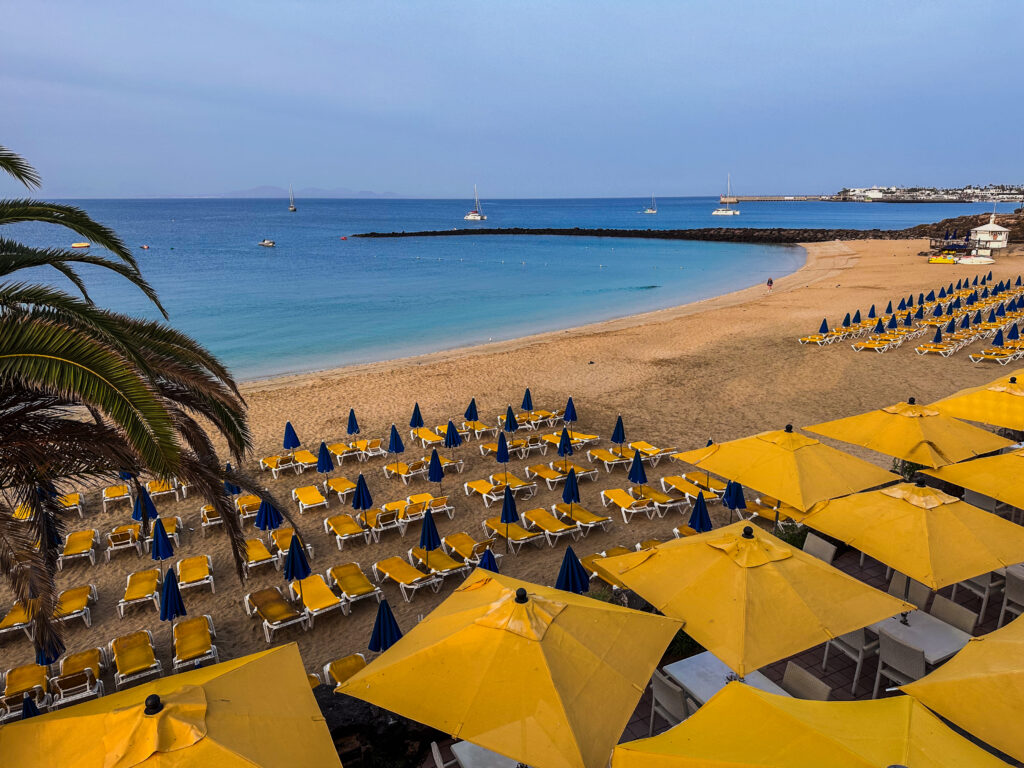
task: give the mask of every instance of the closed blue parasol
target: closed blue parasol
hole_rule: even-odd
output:
[[[688,522],[688,526],[699,533],[704,533],[712,530],[712,525],[703,492],[701,490],[698,495]]]
[[[526,388],[523,399],[522,404],[522,410],[526,412],[531,412],[534,410],[534,406],[530,389]]]
[[[487,549],[480,558],[478,565],[479,568],[490,571],[494,573],[499,573],[497,561],[490,549]]]
[[[289,582],[302,580],[310,576],[311,569],[307,559],[305,549],[298,535],[293,532],[283,567],[284,578]]]
[[[516,507],[514,496],[510,488],[506,485],[504,493],[500,522],[506,526],[506,553],[509,549],[508,526],[519,521],[519,516]]]
[[[875,326],[872,332],[876,334],[881,334],[885,332],[885,329],[881,318],[878,318]]]
[[[21,719],[24,720],[40,715],[41,713],[32,697],[27,692],[23,694]]]
[[[440,484],[444,477],[444,470],[439,456],[435,447],[432,451],[428,467],[428,480],[439,484],[440,491]]]
[[[404,452],[405,448],[395,425],[392,424],[390,432],[389,444],[387,449],[388,453],[397,455]]]
[[[357,479],[355,489],[352,498],[352,508],[358,511],[371,509],[373,506],[373,500],[366,483],[364,476],[361,472]]]
[[[241,488],[226,478],[223,482],[224,489],[227,494],[233,496],[237,495],[241,493]],[[225,466],[225,473],[229,478],[233,473],[234,471],[229,461]]]
[[[924,319],[924,309],[923,305],[918,305],[917,309],[914,315],[915,319],[920,320]]]
[[[423,517],[422,522],[420,536],[419,545],[425,552],[425,557],[424,564],[429,573],[430,568],[429,561],[429,553],[441,547],[441,540],[431,510],[427,510]]]
[[[414,405],[414,409],[411,416],[409,424],[410,428],[415,429],[423,427],[424,423],[418,403],[417,401]]]
[[[876,311],[875,306],[876,305],[872,304],[869,310],[868,315],[868,319],[875,319],[876,317]]]
[[[509,405],[507,409],[503,426],[504,431],[511,434],[518,430],[519,426],[511,406]]]
[[[478,410],[475,398],[472,398],[471,401],[464,414],[464,418],[469,421],[475,421],[479,420]]]
[[[886,325],[889,330],[894,330],[898,328],[898,319],[894,313],[890,318]]]
[[[933,290],[929,292],[925,298],[926,301],[931,302],[935,301],[936,300],[936,296],[934,290]]]
[[[637,485],[643,485],[647,483],[647,477],[643,466],[642,457],[640,451],[635,451],[629,471],[628,476],[629,481]]]
[[[554,588],[578,594],[583,594],[589,590],[589,575],[575,554],[571,546],[568,546],[565,551],[555,586]]]
[[[861,313],[859,309],[855,311],[852,321],[854,324],[860,324],[862,321]]]
[[[334,470],[334,465],[333,460],[325,442],[322,441],[319,447],[316,469],[318,473],[327,474]]]
[[[619,415],[611,436],[611,442],[620,445],[624,444],[626,440],[623,421],[621,415]]]
[[[898,306],[898,310],[901,312],[906,311],[907,307],[906,299],[902,298],[901,298]]]
[[[289,420],[286,424],[284,432],[283,447],[286,450],[292,450],[300,446],[300,442],[293,427]]]
[[[825,334],[829,332],[829,326],[827,320],[828,319],[824,317],[818,331],[821,334]]]
[[[956,329],[956,323],[955,318],[950,318],[945,328],[945,333],[950,334],[955,333]]]
[[[155,561],[162,561],[170,558],[174,556],[174,552],[172,544],[161,519],[157,518],[152,529],[151,558]]]
[[[361,433],[355,414],[354,409],[350,409],[347,424],[347,433],[349,436]]]
[[[179,589],[175,571],[171,568],[165,576],[161,590],[160,611],[160,621],[172,621],[176,618],[188,615]]]
[[[144,511],[146,520],[152,520],[158,517],[158,513],[152,500],[147,490],[142,488],[134,503],[133,508],[132,519],[139,522],[143,521]]]
[[[940,327],[936,327],[936,331],[932,343],[934,344],[938,344],[942,343],[942,332]]]
[[[256,528],[263,531],[275,530],[281,526],[283,522],[283,517],[273,504],[264,499],[261,502],[256,515],[254,523]]]
[[[568,397],[563,420],[566,423],[575,423],[578,419],[572,396]]]
[[[130,472],[123,470],[119,470],[118,475],[119,479],[126,482],[132,480],[135,476]]]
[[[933,317],[942,317],[944,313],[942,304],[937,304],[934,308],[932,313]]]
[[[911,314],[908,310],[903,321],[904,326],[909,328],[913,326],[913,319]]]
[[[570,435],[567,428],[564,426],[559,439],[557,450],[558,455],[563,458],[573,455],[574,451]]]
[[[961,320],[959,325],[959,329],[966,330],[970,328],[970,314],[965,314]]]
[[[383,652],[387,650],[401,639],[402,633],[386,598],[379,603],[368,649],[374,652]]]
[[[992,341],[992,345],[995,347],[1003,347],[1005,342],[1004,341],[1004,337],[1003,330],[999,329],[995,335]]]
[[[844,317],[842,324],[842,328],[850,328],[852,324],[850,312],[847,312]]]
[[[996,309],[996,317],[1005,317],[1006,311],[1004,304],[1000,303]]]
[[[893,312],[893,306],[891,300],[887,303],[886,314],[892,314]]]
[[[462,444],[462,438],[455,426],[452,420],[449,420],[446,426],[443,445],[447,448],[454,449]]]
[[[569,517],[573,520],[573,503],[580,503],[580,498],[577,475],[576,476],[575,468],[571,468],[566,478],[562,493],[562,499],[564,503],[569,505]]]
[[[1015,322],[1010,328],[1005,338],[1009,341],[1015,341],[1019,340],[1020,336],[1019,329]]]
[[[945,299],[947,295],[944,287],[940,287],[940,290],[938,296],[939,299]]]

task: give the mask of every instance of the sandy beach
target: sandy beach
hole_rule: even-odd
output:
[[[285,421],[290,419],[305,447],[344,437],[348,408],[356,409],[364,437],[384,437],[395,422],[405,438],[413,402],[418,402],[428,427],[461,417],[471,397],[476,397],[482,420],[493,424],[509,403],[517,408],[528,385],[538,408],[560,408],[571,394],[580,415],[579,430],[600,435],[605,445],[618,413],[623,415],[628,438],[683,450],[792,424],[798,427],[881,407],[913,396],[923,403],[1007,373],[1007,368],[972,364],[964,351],[951,358],[919,357],[908,347],[885,354],[855,353],[846,343],[825,348],[798,345],[797,337],[815,331],[824,316],[837,325],[845,312],[876,306],[987,271],[988,267],[929,265],[919,254],[926,240],[834,242],[807,245],[808,261],[798,272],[777,280],[770,295],[760,286],[695,304],[561,332],[407,359],[244,384],[257,452],[248,469],[257,472],[258,457],[278,452]],[[237,582],[222,531],[200,536],[197,499],[167,502],[165,496],[156,502],[161,513],[181,515],[188,528],[177,556],[209,553],[213,558],[218,591],[194,590],[184,594],[189,614],[212,614],[222,660],[266,648],[262,632],[241,608],[245,592],[285,582],[279,571],[263,568],[244,587]],[[72,651],[105,644],[114,637],[142,627],[153,630],[166,669],[170,669],[170,630],[151,606],[130,608],[120,621],[115,610],[129,572],[154,566],[151,560],[120,552],[108,563],[70,565],[57,577],[62,588],[92,582],[100,591],[90,630],[77,621],[68,625],[67,642]],[[286,507],[315,551],[311,564],[321,574],[333,565],[356,560],[368,571],[373,561],[405,552],[418,542],[419,525],[412,525],[404,538],[389,532],[378,545],[353,544],[340,553],[323,531],[322,519],[343,510],[337,501],[299,517],[289,490],[320,481],[318,474],[286,475],[273,482],[268,473],[261,475]],[[310,672],[330,660],[366,648],[376,606],[363,601],[346,617],[337,614],[319,619],[311,632],[282,631],[275,641],[297,640]],[[497,464],[480,456],[475,440],[458,449],[466,470],[444,482],[456,509],[454,520],[437,520],[442,536],[459,530],[478,536],[482,519],[498,513],[462,493],[462,484],[500,470]],[[619,515],[608,532],[595,531],[572,546],[581,557],[617,544],[629,545],[653,537],[667,538],[685,520],[671,513],[663,519],[635,519],[626,526]],[[407,486],[382,476],[383,458],[360,464],[347,460],[339,473],[353,480],[362,470],[377,504],[437,487],[421,479]],[[502,558],[503,573],[553,585],[565,544]],[[407,629],[452,591],[451,581],[437,594],[420,593],[406,604],[394,584],[383,587],[402,628]],[[130,517],[127,504],[101,513],[97,492],[89,493],[86,519],[69,521],[71,529],[95,528],[103,534]],[[624,469],[607,475],[602,468],[598,481],[581,483],[584,506],[597,511],[601,489],[626,486]],[[30,645],[21,633],[0,637],[4,668],[32,661]],[[991,267],[997,280],[1024,272],[1024,259],[1010,254]],[[542,486],[539,494],[518,508],[550,507],[561,495]],[[667,459],[648,472],[652,481],[685,468]],[[508,468],[521,477],[525,465],[555,459],[553,452],[513,463]],[[405,457],[417,458],[427,453],[407,440]],[[716,526],[727,519],[717,504],[711,510]],[[7,610],[11,595],[0,587],[0,606]],[[857,453],[884,465],[882,456]]]

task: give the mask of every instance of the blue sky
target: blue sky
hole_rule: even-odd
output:
[[[827,193],[844,186],[1024,182],[1019,34],[1024,27],[1024,2],[925,2],[800,2],[404,2],[55,2],[35,0],[6,5],[4,45],[0,50],[0,142],[30,159],[45,177],[44,194],[93,197],[206,194],[264,185],[372,190],[416,197],[466,197],[477,182],[484,197],[536,197],[718,194],[731,170],[736,193]],[[21,193],[3,179],[0,194]]]

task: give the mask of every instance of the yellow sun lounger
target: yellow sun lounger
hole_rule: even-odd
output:
[[[197,555],[180,560],[175,564],[179,588],[181,590],[209,585],[212,593],[215,593],[215,588],[211,557],[207,555]]]
[[[683,494],[686,499],[692,504],[703,490],[682,476],[666,476],[661,479],[662,489],[667,492],[671,489]]]
[[[454,470],[461,474],[464,468],[464,459],[454,459],[439,454],[438,457],[442,467],[446,474],[450,473],[451,470]],[[425,457],[422,459],[428,466],[428,472],[430,457]]]
[[[682,478],[696,486],[704,492],[705,496],[712,494],[716,497],[721,497],[725,492],[727,483],[706,473],[698,472],[691,472],[682,474]],[[710,501],[714,499],[707,499]]]
[[[179,516],[160,517],[159,518],[168,537],[173,541],[175,546],[180,546],[179,538],[182,527],[182,522]],[[151,547],[152,541],[152,526],[149,535],[144,541],[144,545],[147,550]]]
[[[429,493],[421,493],[408,496],[407,501],[409,504],[424,503],[427,509],[435,515],[443,513],[448,515],[449,519],[453,519],[454,515],[454,507],[450,504],[447,496],[438,496],[436,497]]]
[[[23,631],[30,641],[33,639],[32,634],[33,626],[25,606],[21,601],[14,603],[0,622],[0,635],[20,630]]]
[[[303,472],[308,469],[316,469],[318,462],[318,457],[308,450],[303,449],[295,452],[293,458],[299,473]]]
[[[556,471],[561,472],[568,475],[569,471],[575,469],[577,480],[588,479],[592,481],[597,479],[598,475],[598,469],[591,467],[585,467],[575,463],[568,459],[560,459],[562,460],[552,461],[549,466]]]
[[[881,354],[886,352],[895,346],[894,340],[886,337],[871,337],[854,343],[850,346],[856,351],[875,351]]]
[[[138,555],[143,555],[143,543],[140,538],[141,528],[139,523],[116,526],[107,536],[107,546],[105,552],[105,558],[108,563],[112,553],[118,551],[126,549],[135,549]]]
[[[388,464],[383,467],[383,471],[386,478],[390,478],[397,475],[407,485],[412,478],[426,475],[428,471],[428,466],[426,462],[422,460],[417,460],[411,463],[399,462],[395,462]]]
[[[961,348],[961,344],[957,343],[950,343],[942,342],[938,343],[928,342],[915,347],[915,352],[919,355],[938,354],[944,357],[949,357]]]
[[[172,478],[168,480],[152,480],[147,482],[145,487],[151,498],[155,499],[156,497],[164,495],[174,495],[176,500],[180,500],[180,490],[176,479]]]
[[[246,561],[243,567],[244,572],[247,577],[252,569],[261,566],[275,563],[275,559],[261,539],[257,538],[246,539]]]
[[[683,513],[691,506],[687,498],[679,498],[673,497],[648,485],[637,485],[630,488],[630,493],[637,499],[653,501],[658,510],[658,514],[663,517],[666,512],[674,510]]]
[[[658,448],[645,441],[635,441],[628,444],[630,450],[641,452],[641,460],[647,462],[653,467],[657,465],[663,457],[671,455],[676,452],[676,448],[666,449]]]
[[[89,605],[99,599],[95,585],[89,584],[63,590],[59,596],[53,614],[54,622],[65,622],[75,618],[81,618],[86,627],[91,627],[91,615]]]
[[[202,615],[185,619],[175,624],[173,631],[173,671],[176,672],[183,667],[197,668],[207,661],[214,663],[219,663],[219,653],[212,641],[217,637],[211,615]]]
[[[581,559],[581,563],[586,570],[591,574],[591,579],[597,578],[605,582],[615,590],[628,589],[622,582],[603,571],[598,571],[595,567],[594,562],[599,559],[606,557],[612,557],[629,553],[634,551],[622,546],[615,546],[601,552],[586,556]]]
[[[527,440],[517,438],[508,442],[507,446],[510,457],[515,457],[521,459],[526,456]],[[492,456],[497,454],[498,445],[497,441],[479,444],[479,449],[482,456]]]
[[[421,565],[431,573],[443,578],[452,575],[466,575],[471,569],[471,565],[463,562],[459,562],[453,559],[441,549],[436,549],[429,552],[419,546],[409,549],[407,554],[410,564],[414,566]]]
[[[419,441],[423,448],[429,448],[433,446],[441,447],[444,442],[444,438],[435,432],[425,427],[410,429],[410,435],[412,439]]]
[[[245,595],[244,604],[247,615],[251,616],[256,615],[262,622],[265,638],[268,644],[272,642],[273,633],[290,626],[298,625],[305,631],[308,627],[308,621],[304,612],[300,613],[284,597],[277,587],[271,587]]]
[[[272,544],[275,551],[275,556],[278,560],[276,567],[281,568],[288,554],[295,529],[291,527],[283,527],[271,531]],[[306,553],[308,558],[312,559],[314,551],[313,545],[304,542],[301,532],[298,536],[299,543],[305,547]]]
[[[385,510],[378,508],[361,511],[357,518],[360,523],[366,527],[377,543],[382,533],[389,530],[398,530],[400,535],[404,536],[405,530],[405,523],[399,519],[399,514],[397,510]]]
[[[625,523],[629,523],[630,519],[636,514],[642,512],[651,520],[655,515],[662,516],[654,502],[648,499],[637,499],[624,489],[609,489],[602,491],[601,497],[604,507],[613,504],[620,509]]]
[[[410,603],[416,591],[427,586],[435,593],[439,590],[443,580],[436,575],[424,573],[410,564],[400,557],[394,556],[374,563],[373,570],[375,580],[379,583],[386,579],[394,581],[399,587],[405,601]]]
[[[155,609],[159,611],[160,569],[153,568],[132,573],[126,578],[126,587],[123,598],[119,602],[117,608],[120,618],[124,619],[124,609],[129,606],[151,601]]]
[[[51,710],[55,710],[61,706],[101,696],[104,692],[104,686],[100,676],[107,665],[105,659],[105,649],[94,648],[89,650],[67,655],[61,659],[59,674],[50,679],[49,684],[52,697]]]
[[[332,592],[321,574],[312,574],[301,581],[294,581],[290,583],[289,587],[293,600],[301,600],[311,629],[313,627],[315,618],[335,610],[341,609],[342,615],[346,615],[350,612],[347,603]]]
[[[972,362],[977,363],[985,361],[994,361],[1001,365],[1005,365],[1021,356],[1021,351],[1014,349],[1007,349],[996,347],[985,349],[978,353],[970,353],[969,358]]]
[[[116,688],[120,689],[124,684],[150,676],[162,676],[162,664],[155,656],[152,635],[149,630],[141,630],[114,639],[110,642],[109,653],[115,668],[114,678]]]
[[[359,453],[359,457],[360,461],[365,461],[370,458],[387,455],[381,439],[370,439],[368,440],[356,440],[351,444]]]
[[[592,528],[599,527],[607,531],[612,523],[612,518],[605,515],[594,514],[579,504],[570,505],[565,503],[557,503],[551,506],[551,512],[579,525],[584,537]]]
[[[359,451],[346,443],[339,442],[327,445],[328,450],[335,458],[340,467],[345,457],[352,456],[358,460],[359,456]]]
[[[89,559],[91,565],[95,565],[95,548],[99,543],[99,535],[96,529],[70,532],[66,537],[63,550],[57,559],[57,569],[62,570],[64,563],[73,559],[85,557]]]
[[[499,501],[503,499],[505,486],[503,483],[494,483],[489,480],[477,480],[464,483],[464,491],[467,496],[475,493],[481,496],[484,502],[485,507],[489,507],[491,503]]]
[[[517,554],[525,543],[532,543],[540,548],[546,540],[542,531],[528,531],[517,523],[501,523],[500,516],[486,519],[482,524],[485,535],[489,536],[493,534],[505,539],[512,554]]]
[[[497,427],[491,427],[478,420],[474,421],[463,421],[463,428],[474,433],[475,438],[478,439],[485,434],[489,434],[496,438],[499,430]]]
[[[567,475],[544,464],[537,464],[527,467],[525,471],[527,479],[538,478],[543,479],[549,490],[554,490],[559,482],[564,482]]]
[[[286,470],[292,470],[296,475],[301,471],[292,454],[283,454],[262,458],[260,461],[260,469],[265,471],[267,470],[271,471],[273,478],[277,479],[280,474]]]
[[[620,454],[601,448],[587,450],[587,459],[593,463],[599,463],[603,464],[607,472],[611,472],[614,467],[628,465],[631,461]]]
[[[77,511],[80,517],[84,517],[84,505],[82,496],[78,491],[59,496],[58,501],[64,509],[71,511]]]
[[[546,509],[540,508],[535,508],[522,513],[522,518],[532,527],[538,528],[542,531],[549,546],[554,547],[557,540],[566,535],[570,536],[573,540],[577,540],[582,536],[582,532],[578,524],[569,524],[559,519]]]
[[[44,712],[51,703],[47,674],[47,667],[43,665],[29,664],[7,670],[4,676],[4,693],[3,698],[0,702],[0,721],[5,721],[21,717],[23,701],[26,694]]]
[[[343,683],[366,666],[366,661],[363,653],[355,653],[327,663],[323,668],[323,678],[326,683],[335,685],[335,691]]]
[[[110,486],[103,489],[102,494],[102,508],[105,513],[108,504],[120,501],[127,501],[132,504],[132,498],[128,484],[120,484],[118,485]]]
[[[324,520],[324,529],[326,534],[335,536],[336,543],[339,551],[343,550],[344,543],[351,539],[362,539],[366,544],[370,544],[370,531],[364,529],[350,514],[339,514]]]
[[[467,563],[477,565],[485,552],[493,547],[497,540],[494,536],[478,541],[465,532],[459,532],[443,537],[441,546],[450,554],[457,554]],[[497,559],[500,555],[492,551],[492,555]]]
[[[579,448],[586,445],[598,442],[599,437],[596,435],[578,432],[572,430],[568,430],[570,441],[573,448]],[[561,431],[544,435],[540,438],[546,443],[557,447],[561,441]]]
[[[201,525],[201,530],[204,538],[208,529],[216,526],[223,525],[223,519],[220,514],[212,505],[207,504],[200,507]]]
[[[262,500],[257,496],[253,494],[246,494],[236,498],[235,503],[240,519],[244,523],[247,519],[255,518]]]
[[[537,483],[520,479],[514,473],[503,471],[501,472],[492,474],[489,478],[490,482],[496,486],[507,484],[516,498],[530,499],[538,492]],[[502,488],[501,497],[503,500],[504,492]]]
[[[373,584],[363,572],[359,564],[353,562],[334,566],[327,571],[328,582],[334,585],[348,602],[352,603],[365,598],[376,597],[378,604],[383,598],[383,593],[380,587]]]
[[[292,490],[292,498],[297,502],[300,514],[302,514],[308,509],[314,508],[322,506],[327,507],[328,501],[316,486],[307,486],[298,488]]]
[[[456,431],[462,440],[464,441],[469,439],[470,430],[464,426],[460,428],[456,426]],[[447,423],[435,427],[435,432],[444,439],[447,435]],[[427,447],[425,444],[423,447]]]
[[[341,503],[345,503],[346,499],[353,493],[357,484],[343,477],[342,477],[328,479],[324,483],[324,488],[325,494],[335,493]]]

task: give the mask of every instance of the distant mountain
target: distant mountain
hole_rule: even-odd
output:
[[[298,198],[397,198],[402,196],[390,192],[380,193],[372,191],[362,190],[358,191],[347,188],[297,188],[294,195]],[[243,190],[238,190],[209,196],[223,198],[287,198],[288,192],[287,188],[265,185]]]

